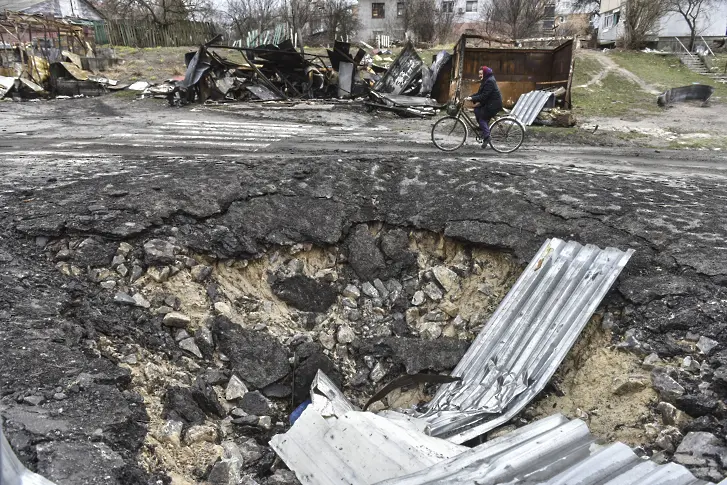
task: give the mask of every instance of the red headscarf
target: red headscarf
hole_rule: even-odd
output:
[[[486,78],[492,75],[493,74],[493,70],[487,66],[483,65],[480,69],[483,73],[483,78]]]

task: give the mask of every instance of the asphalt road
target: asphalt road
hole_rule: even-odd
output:
[[[659,176],[668,175],[713,178],[727,176],[727,153],[711,151],[683,151],[568,145],[548,146],[528,139],[517,153],[505,155],[482,149],[471,139],[458,151],[451,153],[440,152],[430,141],[429,132],[434,119],[401,119],[389,114],[379,116],[366,114],[361,107],[349,103],[305,105],[290,108],[241,105],[206,106],[172,109],[159,100],[134,100],[111,98],[92,98],[38,103],[0,103],[0,112],[6,121],[0,133],[0,152],[8,157],[24,158],[32,166],[35,155],[45,159],[61,158],[72,164],[75,158],[89,156],[95,159],[144,156],[209,158],[233,162],[246,159],[282,156],[315,157],[322,154],[339,155],[344,159],[362,155],[397,156],[403,161],[410,157],[424,157],[445,160],[558,165],[618,173],[636,173]]]
[[[637,251],[602,305],[613,313],[617,340],[628,331],[638,352],[658,352],[663,358],[691,355],[693,335],[705,336],[719,343],[709,356],[699,356],[714,372],[727,366],[727,226],[725,216],[727,156],[718,152],[672,152],[594,147],[544,147],[528,144],[518,153],[502,157],[470,145],[453,155],[438,152],[427,140],[432,120],[403,120],[360,113],[352,106],[312,106],[307,109],[244,109],[240,107],[169,108],[156,101],[102,98],[31,103],[0,103],[0,317],[0,340],[8,351],[0,361],[0,413],[11,418],[7,434],[23,459],[51,477],[74,471],[72,484],[97,483],[98,469],[115,469],[111,483],[153,483],[153,477],[136,466],[145,434],[143,405],[127,388],[130,379],[95,348],[101,337],[160,349],[176,347],[169,334],[157,331],[152,317],[141,310],[118,308],[96,284],[58,271],[57,240],[94,238],[76,249],[78,267],[96,266],[124,240],[138,246],[151,238],[171,238],[192,252],[242,260],[260,255],[272,247],[306,241],[325,246],[341,244],[354,225],[368,223],[432,231],[469,243],[510,252],[521,262],[527,262],[546,238],[553,237]],[[685,392],[679,408],[724,419],[725,390],[708,373],[697,377],[677,376]],[[40,417],[27,401],[43,391],[52,402],[60,381],[71,388],[82,380],[81,390],[45,407]]]

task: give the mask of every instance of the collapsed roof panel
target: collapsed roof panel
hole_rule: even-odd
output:
[[[422,59],[419,56],[411,43],[407,44],[383,77],[374,85],[374,90],[384,93],[399,95],[411,85],[421,75],[421,71],[424,66]]]
[[[399,477],[381,482],[377,485],[447,485],[476,484],[480,485],[513,484],[585,485],[592,484],[627,485],[702,485],[709,483],[695,478],[685,467],[671,463],[662,465],[638,457],[629,446],[619,442],[601,446],[582,420],[570,420],[558,414],[540,420],[507,434],[405,477]]]
[[[601,249],[595,246],[549,238],[543,245],[506,296],[453,372],[461,381],[442,386],[421,417],[429,422],[429,433],[460,443],[475,438],[511,419],[545,387],[633,253],[633,250],[622,251],[614,248]]]
[[[309,405],[288,432],[274,436],[270,445],[304,485],[329,485],[345,483],[352,485],[456,485],[467,484],[490,485],[504,484],[593,485],[708,485],[712,483],[696,479],[685,467],[672,463],[663,465],[638,457],[628,445],[618,442],[603,446],[582,420],[570,420],[559,414],[544,418],[473,448],[456,445],[448,441],[426,435],[418,419],[387,410],[379,414],[356,411],[330,380],[320,370],[311,391],[312,400],[319,399],[319,403]]]

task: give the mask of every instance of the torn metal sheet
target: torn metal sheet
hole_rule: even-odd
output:
[[[128,87],[129,90],[136,91],[142,91],[146,90],[149,86],[148,82],[141,81],[137,81],[129,86]]]
[[[9,92],[14,88],[16,79],[18,79],[14,77],[10,77],[0,76],[0,99],[2,98]]]
[[[357,410],[329,378],[319,369],[311,385],[311,403],[310,407],[316,411],[324,418],[340,418],[348,412]]]
[[[66,50],[63,50],[61,53],[62,56],[66,58],[80,69],[83,69],[82,61],[81,60],[81,56]]]
[[[554,93],[546,91],[531,91],[531,92],[521,95],[510,114],[518,119],[526,126],[531,126],[539,114],[554,95]]]
[[[461,382],[443,385],[420,417],[429,421],[428,434],[445,438],[456,443],[463,443],[507,422],[543,390],[594,312],[634,252],[608,248],[603,250],[595,246],[549,238],[543,245],[502,302],[452,373],[462,378]]]
[[[43,93],[45,91],[42,86],[40,86],[34,82],[28,79],[24,78],[19,78],[19,82],[23,85],[37,94]]]
[[[74,64],[69,62],[59,62],[71,76],[77,80],[84,81],[88,80],[88,73],[84,71],[80,68]]]
[[[661,465],[638,457],[629,446],[619,442],[603,446],[597,443],[597,438],[590,433],[586,424],[579,420],[570,420],[559,414],[537,421],[508,434],[490,441],[407,476],[383,481],[377,485],[474,484],[482,485],[511,484],[535,484],[564,485],[583,484],[624,485],[705,485],[709,483],[694,477],[685,467],[672,463]]]
[[[254,85],[250,86],[246,86],[246,89],[256,96],[259,100],[268,101],[280,100],[284,99],[278,95],[265,86],[259,85]]]
[[[211,67],[209,61],[205,59],[205,54],[206,50],[204,46],[200,46],[197,52],[191,56],[187,55],[185,57],[187,68],[184,79],[179,85],[184,88],[189,88],[197,84],[203,76]]]
[[[37,474],[30,471],[19,461],[6,439],[1,426],[0,427],[0,484],[5,485],[54,485],[54,483]]]
[[[403,426],[372,413],[351,411],[334,420],[327,421],[310,405],[296,421],[294,426],[286,433],[277,435],[272,438],[270,445],[304,485],[367,485],[388,479],[407,475],[431,466],[445,459],[461,454],[466,448],[441,439],[430,437],[419,432],[411,426]]]
[[[354,65],[349,62],[339,62],[339,71],[338,94],[339,97],[350,97],[352,93],[354,77]]]
[[[384,93],[388,93],[398,95],[407,89],[421,74],[423,66],[423,62],[419,56],[411,43],[407,44],[383,77],[374,85],[374,90]]]
[[[678,102],[690,101],[691,100],[701,101],[705,103],[710,99],[714,92],[714,87],[707,85],[696,84],[692,85],[669,89],[657,97],[657,104],[663,107]]]
[[[427,95],[431,93],[433,88],[436,83],[442,68],[452,57],[448,52],[443,50],[438,53],[431,67],[427,69],[426,67],[422,69],[423,78],[422,81],[422,85],[419,95]],[[425,71],[427,75],[424,75]]]
[[[390,94],[383,94],[383,98],[391,102],[395,105],[409,107],[427,107],[438,108],[443,106],[435,100],[430,98],[415,96],[396,95]]]

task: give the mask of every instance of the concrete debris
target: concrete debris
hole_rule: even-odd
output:
[[[720,344],[716,341],[705,336],[701,336],[696,344],[699,349],[703,354],[708,355],[715,347]]]
[[[236,400],[245,396],[248,391],[247,387],[245,385],[237,376],[233,375],[230,379],[227,385],[225,392],[225,399],[228,401],[232,401]]]
[[[184,314],[179,312],[172,311],[165,314],[163,320],[163,324],[169,327],[180,328],[187,328],[191,321],[190,317]]]
[[[685,388],[669,375],[667,370],[663,368],[657,368],[653,370],[651,375],[653,387],[658,391],[662,399],[668,402],[674,403],[681,396],[685,393]]]
[[[184,350],[190,353],[196,357],[202,360],[203,356],[199,348],[195,342],[195,339],[191,337],[184,339],[179,342],[179,347]]]
[[[216,442],[218,434],[216,428],[210,425],[196,425],[190,427],[185,434],[184,440],[187,445],[203,442],[208,442],[212,443]]]

